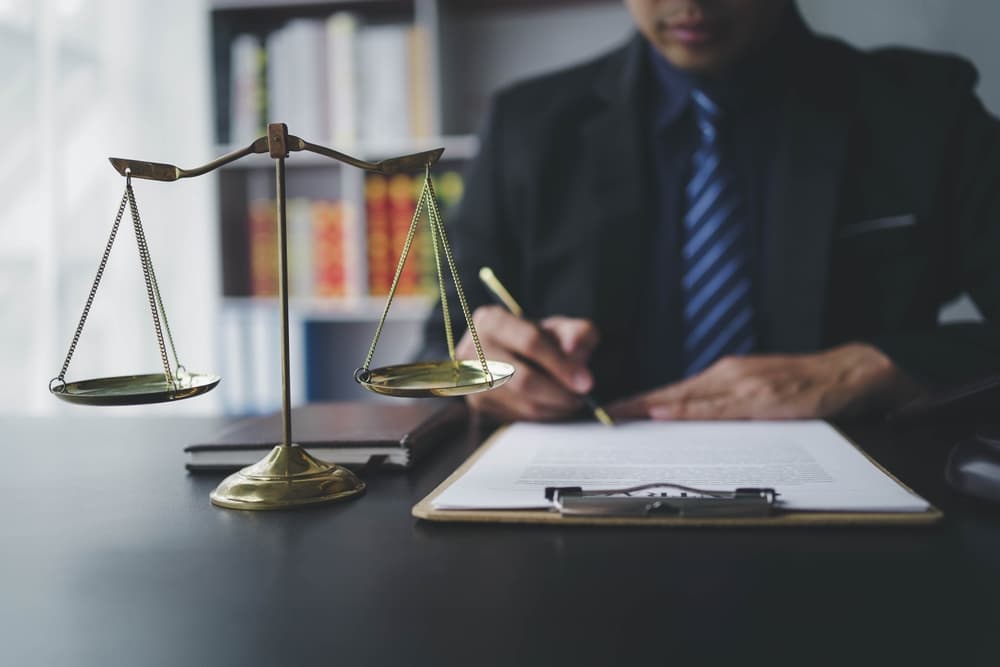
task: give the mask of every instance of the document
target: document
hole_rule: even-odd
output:
[[[551,506],[543,494],[546,486],[580,486],[586,489],[617,488],[664,481],[710,490],[732,490],[738,487],[772,487],[778,492],[777,506],[785,510],[836,512],[924,512],[930,504],[892,479],[825,421],[746,422],[670,422],[638,421],[622,423],[610,428],[595,422],[558,424],[515,423],[498,434],[487,451],[458,479],[433,501],[434,509],[543,509]]]

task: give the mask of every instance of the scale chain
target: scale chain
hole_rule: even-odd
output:
[[[435,217],[428,214],[428,221],[431,234],[431,239],[437,275],[446,341],[451,361],[456,363],[456,357],[454,339],[442,267],[441,255],[443,251],[439,250],[441,232]],[[421,191],[420,205],[427,193],[426,182]]]
[[[362,370],[366,372],[370,369],[370,365],[388,313],[412,243],[419,220],[420,202],[423,198],[423,190],[414,211],[405,241],[389,291],[371,344]]]
[[[160,323],[161,315],[175,364],[179,373],[183,368],[178,357],[161,297],[146,239],[139,214],[133,190],[129,181],[126,187],[126,193],[129,199],[130,211],[132,215],[145,280],[157,338],[166,379],[168,383],[175,384],[175,379],[171,371]]]
[[[65,386],[65,377],[80,338],[108,261],[128,200],[128,190],[123,194],[119,208],[109,237],[80,319],[74,334],[67,354],[59,374],[50,383],[50,389],[53,382],[57,380]]]
[[[428,168],[425,180],[425,186],[428,191],[427,199],[428,211],[428,218],[434,220],[439,230],[441,243],[452,277],[467,326],[474,343],[478,358],[485,376],[488,378],[488,383],[491,388],[494,383],[494,379],[486,361],[464,292],[450,247],[436,203],[436,193],[430,176]]]
[[[475,328],[459,277],[436,202],[436,194],[430,174],[429,164],[425,168],[425,179],[413,214],[408,232],[388,295],[363,367],[358,372],[368,371],[390,307],[419,222],[421,207],[426,208],[441,295],[442,308],[445,319],[445,329],[451,360],[456,363],[453,334],[449,317],[438,243],[447,261],[465,319],[473,341],[484,374],[492,388],[494,379],[485,358],[477,332]]]

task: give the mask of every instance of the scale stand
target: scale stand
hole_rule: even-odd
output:
[[[227,477],[209,496],[215,505],[233,509],[261,510],[282,509],[328,502],[358,496],[366,486],[350,469],[317,460],[292,440],[289,369],[289,332],[285,160],[292,151],[310,151],[370,172],[384,174],[425,169],[425,180],[390,290],[364,364],[353,374],[357,382],[370,391],[393,396],[456,396],[493,389],[505,383],[515,371],[511,364],[485,359],[468,307],[438,208],[429,169],[442,155],[442,148],[376,162],[366,162],[323,146],[312,144],[288,133],[284,123],[270,123],[265,137],[257,138],[250,146],[227,154],[197,168],[184,169],[168,164],[116,158],[109,158],[115,169],[127,179],[126,191],[91,292],[62,370],[50,383],[50,391],[59,398],[80,404],[121,405],[177,400],[207,392],[219,382],[219,377],[185,372],[177,359],[131,188],[131,177],[168,182],[202,175],[249,155],[265,153],[275,160],[278,238],[279,304],[281,314],[282,440],[260,461]],[[126,376],[66,383],[65,375],[104,270],[126,203],[130,206],[164,368],[164,374]],[[420,218],[421,207],[426,209],[438,275],[450,360],[369,368]],[[478,358],[474,360],[456,360],[443,278],[442,257],[446,260]],[[171,372],[161,331],[162,320],[178,370]]]

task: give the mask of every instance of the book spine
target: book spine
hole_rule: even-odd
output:
[[[357,67],[356,46],[358,27],[358,19],[354,14],[347,12],[336,12],[328,18],[326,24],[327,45],[326,49],[327,59],[326,68],[329,117],[329,138],[335,144],[354,144],[358,139],[357,116]]]
[[[408,175],[398,174],[391,177],[388,187],[389,229],[390,243],[390,257],[389,261],[391,269],[390,282],[403,252],[414,212],[416,201],[414,194],[414,179]],[[420,282],[420,274],[424,254],[416,237],[401,271],[396,293],[401,296],[410,296],[417,293]]]
[[[343,205],[338,201],[320,200],[313,203],[314,256],[316,295],[322,297],[343,298],[346,294],[346,279]]]
[[[277,228],[275,200],[257,199],[250,202],[248,209],[248,235],[249,241],[251,292],[252,296],[276,296],[278,288]]]
[[[230,141],[234,143],[246,143],[263,133],[264,110],[262,101],[264,97],[263,65],[266,61],[263,44],[255,35],[241,34],[234,39],[231,46],[230,103]]]
[[[269,122],[285,122],[291,133],[308,140],[326,141],[327,135],[327,120],[326,29],[325,22],[313,19],[294,19],[270,35],[267,41],[267,88],[270,114]]]
[[[290,295],[294,297],[309,297],[315,293],[314,276],[313,203],[309,198],[296,197],[288,199],[286,204],[289,289]]]
[[[421,25],[415,25],[408,28],[408,92],[410,115],[410,136],[417,138],[430,137],[434,131],[433,107],[430,65],[431,61],[429,38],[426,28]]]
[[[367,242],[368,294],[379,296],[387,294],[391,283],[393,267],[391,265],[391,244],[388,193],[388,181],[384,175],[369,175],[365,181],[365,201]]]
[[[291,104],[288,72],[289,68],[286,45],[287,39],[287,32],[282,28],[269,34],[266,39],[265,46],[266,51],[265,68],[266,122],[289,122],[289,111]]]
[[[409,110],[410,106],[409,93],[408,39],[409,25],[366,25],[358,33],[360,126],[362,139],[376,145],[390,143],[408,138],[410,131]]]

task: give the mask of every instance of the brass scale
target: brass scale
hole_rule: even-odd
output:
[[[257,510],[288,508],[350,498],[363,492],[366,484],[345,467],[319,461],[293,442],[291,431],[285,161],[292,151],[309,151],[367,171],[382,174],[424,169],[423,185],[389,291],[363,366],[355,371],[354,378],[364,388],[383,395],[412,397],[457,396],[493,389],[505,383],[515,371],[510,364],[486,359],[473,323],[436,200],[430,169],[443,153],[443,148],[374,162],[364,161],[289,134],[284,123],[268,124],[267,135],[242,148],[194,169],[182,169],[173,165],[110,157],[111,164],[126,180],[125,190],[84,309],[60,373],[48,383],[51,394],[68,402],[89,405],[130,405],[173,401],[200,395],[213,389],[221,379],[215,375],[187,371],[178,358],[156,278],[131,183],[132,178],[169,181],[199,176],[249,155],[266,153],[275,160],[281,349],[283,439],[262,460],[227,477],[209,496],[214,504],[225,508]],[[132,217],[163,372],[66,382],[66,374],[98,288],[126,207]],[[449,360],[370,368],[371,362],[423,209],[426,213],[437,270],[446,337],[450,356]],[[444,263],[450,272],[477,355],[475,360],[456,360],[445,287]]]

